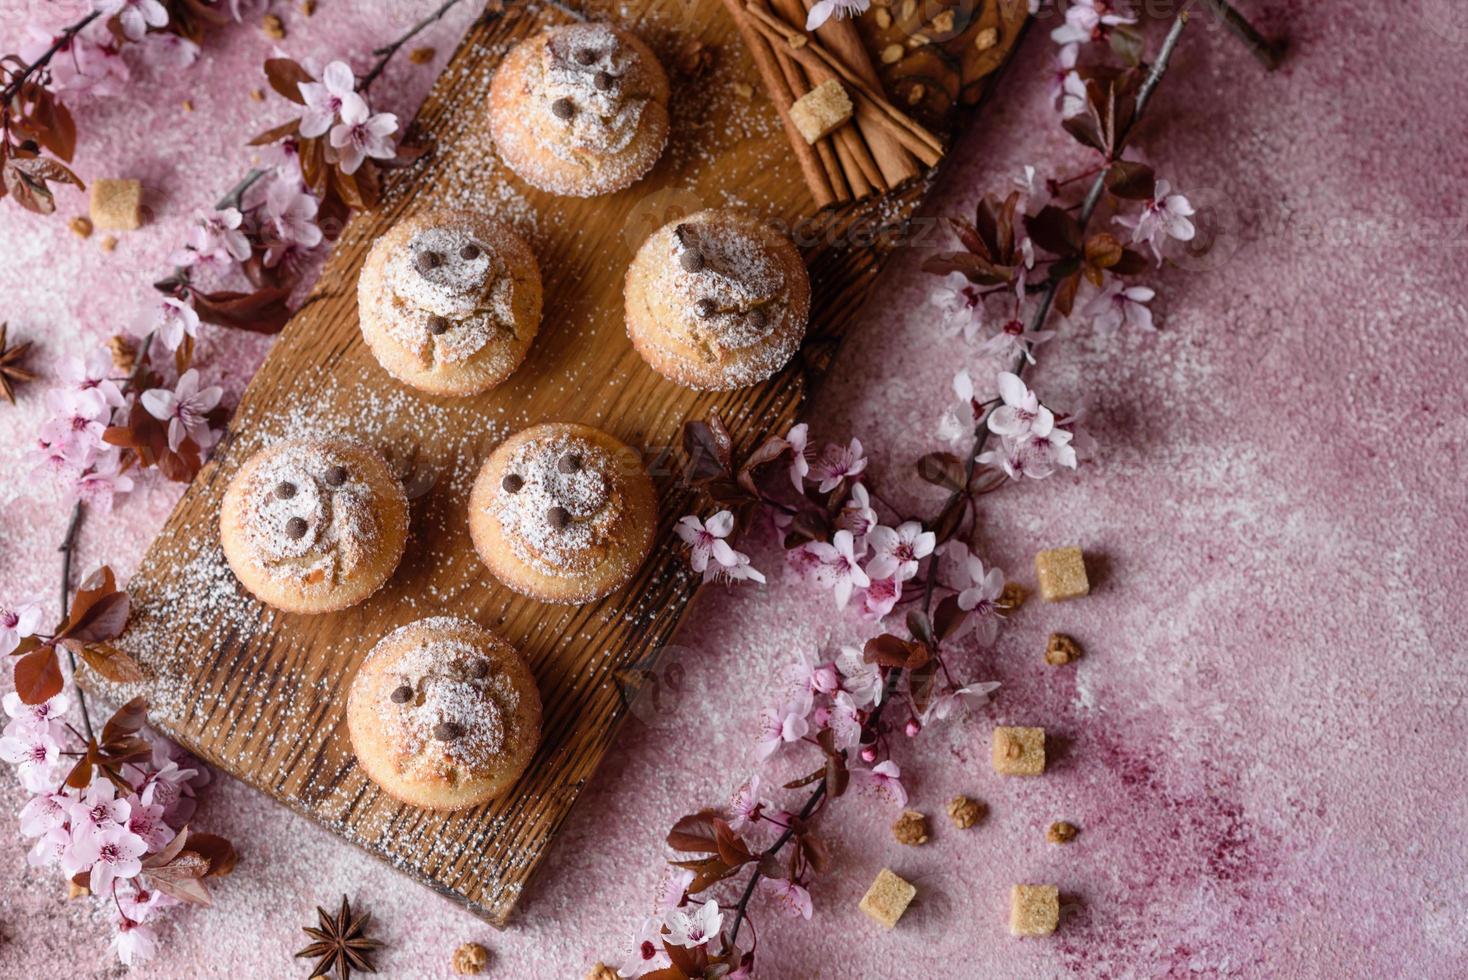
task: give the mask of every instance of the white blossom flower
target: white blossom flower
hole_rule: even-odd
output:
[[[808,424],[800,423],[793,426],[785,437],[785,441],[793,451],[790,473],[795,490],[804,492],[804,480],[810,469],[808,438]]]
[[[951,334],[963,336],[965,340],[972,341],[983,327],[985,320],[984,298],[978,287],[968,282],[960,273],[950,273],[944,283],[933,288],[929,295],[929,302],[942,313],[940,324]]]
[[[43,607],[39,603],[27,602],[18,605],[13,609],[0,609],[0,656],[7,656],[18,646],[21,639],[34,635],[42,626],[44,615]],[[23,705],[18,695],[11,692],[4,696],[4,709],[9,716],[17,718],[34,714],[34,707]],[[45,703],[48,705],[63,697],[59,695]],[[57,713],[65,710],[64,705]]]
[[[177,71],[190,67],[197,59],[200,52],[199,46],[190,40],[172,32],[154,32],[146,34],[136,46],[140,60],[149,68],[158,73]]]
[[[663,946],[663,914],[643,917],[626,948],[618,970],[620,975],[633,978],[670,967],[671,961]]]
[[[866,662],[863,651],[857,647],[842,646],[834,663],[842,677],[841,684],[843,690],[851,694],[855,706],[859,708],[881,704],[884,688],[880,667],[876,664]]]
[[[979,636],[980,642],[987,645],[992,643],[997,633],[999,613],[997,602],[1003,592],[1005,581],[1003,571],[997,567],[986,570],[981,559],[962,545],[955,543],[953,547],[954,553],[963,553],[963,566],[969,585],[959,593],[957,601],[960,608],[970,614],[965,629],[971,629]]]
[[[365,100],[356,91],[356,79],[351,69],[345,62],[338,60],[327,64],[320,81],[300,82],[298,88],[306,107],[299,126],[301,137],[312,138],[325,134],[349,106],[355,114],[359,110],[364,114],[367,107]]]
[[[870,579],[859,563],[860,557],[865,555],[866,547],[863,542],[861,556],[855,554],[856,543],[851,531],[837,529],[831,542],[812,542],[809,547],[822,563],[817,573],[818,581],[832,589],[838,608],[845,608],[855,588],[864,588],[870,584]]]
[[[755,774],[750,777],[731,798],[729,807],[730,815],[730,828],[738,831],[756,821],[765,804],[760,797],[761,781],[759,775]]]
[[[142,326],[138,331],[141,336],[152,331],[157,339],[168,351],[173,352],[183,343],[185,336],[196,337],[200,321],[197,312],[187,302],[171,296],[160,298],[158,305],[145,313]]]
[[[868,540],[873,550],[873,556],[865,568],[870,578],[880,579],[896,576],[900,582],[909,580],[917,574],[920,561],[933,552],[937,539],[933,532],[923,530],[921,523],[916,521],[907,521],[895,528],[880,526],[872,530]]]
[[[116,17],[118,24],[127,38],[134,41],[141,39],[150,28],[161,28],[168,24],[169,18],[167,10],[159,0],[96,0],[94,9],[104,17]]]
[[[1052,330],[1026,330],[1024,323],[1017,319],[1011,319],[1002,326],[999,331],[979,345],[979,352],[1006,362],[1012,362],[1022,356],[1030,365],[1035,363],[1033,348],[1052,339],[1056,332]]]
[[[1104,28],[1117,25],[1135,23],[1137,18],[1117,12],[1116,6],[1107,0],[1074,0],[1066,11],[1064,24],[1051,32],[1051,39],[1061,45],[1088,43],[1104,35]]]
[[[835,518],[835,526],[850,531],[856,539],[862,539],[874,528],[878,525],[878,518],[870,502],[869,492],[866,487],[859,483],[852,487],[851,496]]]
[[[854,437],[846,447],[835,443],[827,444],[816,462],[812,465],[810,473],[812,479],[818,481],[818,492],[827,493],[833,490],[845,480],[857,477],[866,469],[868,463],[859,440]]]
[[[953,378],[952,387],[957,400],[946,409],[940,418],[937,430],[937,436],[952,448],[971,443],[977,423],[982,416],[980,404],[976,399],[972,377],[967,369],[960,369]]]
[[[17,775],[24,789],[32,793],[42,793],[54,790],[59,779],[58,766],[60,758],[60,746],[47,731],[31,729],[0,737],[0,759],[17,767]]]
[[[858,783],[869,786],[876,791],[879,796],[899,807],[905,806],[909,796],[900,781],[900,767],[893,761],[889,759],[878,764],[869,770],[857,768],[851,770],[851,775]]]
[[[818,0],[810,7],[805,27],[806,31],[814,31],[834,15],[839,19],[857,17],[868,9],[871,0]]]
[[[157,947],[156,936],[152,928],[132,919],[122,918],[117,921],[117,931],[110,947],[116,954],[123,965],[129,967],[143,962],[153,957]]]
[[[1054,421],[1053,413],[1039,402],[1038,396],[1016,375],[1008,371],[999,373],[997,380],[999,395],[1003,404],[995,408],[988,416],[987,427],[993,434],[1020,439],[1047,435],[1053,429]]]
[[[693,570],[702,574],[704,582],[722,578],[727,581],[752,580],[764,584],[764,575],[753,567],[748,556],[732,548],[725,539],[734,530],[734,517],[730,511],[723,509],[705,523],[695,515],[685,515],[675,526],[675,531],[690,548],[690,565]]]
[[[151,389],[141,395],[142,404],[152,417],[168,422],[168,442],[170,450],[177,452],[186,437],[202,451],[213,445],[215,434],[208,425],[207,414],[219,404],[223,393],[222,388],[214,386],[201,389],[197,370],[191,368],[179,377],[175,390]]]
[[[1105,287],[1094,296],[1081,311],[1082,318],[1090,319],[1100,333],[1113,333],[1125,325],[1147,330],[1156,330],[1151,311],[1146,306],[1155,296],[1155,290],[1142,286],[1127,286],[1113,278],[1107,281]]]
[[[315,221],[319,203],[315,197],[306,191],[298,178],[278,178],[271,181],[267,190],[264,204],[265,216],[261,231],[267,248],[264,260],[266,267],[273,268],[283,260],[314,248],[323,240],[323,232]]]
[[[1164,179],[1156,179],[1153,197],[1144,203],[1138,216],[1116,215],[1115,222],[1130,230],[1132,244],[1145,241],[1151,249],[1160,268],[1163,260],[1161,247],[1167,240],[1190,241],[1196,236],[1196,228],[1190,219],[1197,211],[1183,194],[1170,194],[1170,184]]]
[[[813,911],[810,895],[805,888],[790,879],[766,877],[761,878],[759,885],[760,893],[787,915],[793,918],[811,919]]]
[[[801,740],[810,730],[808,716],[814,704],[808,693],[803,699],[785,700],[761,710],[759,721],[759,730],[756,747],[756,758],[765,760],[783,745]]]
[[[668,910],[664,920],[666,942],[688,948],[699,948],[718,938],[722,929],[723,917],[716,901],[710,899],[701,906],[696,907],[691,914],[682,907]]]
[[[391,113],[372,114],[364,100],[343,104],[340,123],[331,128],[330,145],[336,149],[339,166],[342,172],[349,175],[355,173],[365,158],[390,159],[396,154],[396,146],[391,137],[398,127],[397,116]]]
[[[982,705],[988,701],[988,695],[1001,686],[998,682],[977,682],[958,689],[949,685],[943,687],[930,703],[922,718],[923,724],[946,720],[961,707],[964,699],[972,699],[978,704]]]

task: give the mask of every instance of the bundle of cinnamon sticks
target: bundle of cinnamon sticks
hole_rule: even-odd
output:
[[[940,140],[888,101],[876,71],[853,22],[832,17],[811,34],[802,29],[812,0],[724,0],[752,55],[766,89],[780,113],[786,132],[818,208],[859,200],[889,190],[937,163],[945,150]],[[846,89],[855,107],[852,121],[810,145],[790,119],[789,109],[799,98],[829,79],[836,79]]]

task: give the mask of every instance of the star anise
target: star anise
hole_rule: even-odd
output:
[[[376,973],[369,957],[372,951],[382,946],[380,942],[366,938],[363,934],[371,919],[370,911],[354,918],[347,897],[343,895],[340,909],[334,918],[318,906],[319,928],[303,927],[303,931],[317,941],[297,953],[295,957],[320,957],[309,977],[313,978],[328,976],[334,969],[338,980],[349,980],[353,969],[367,973]]]
[[[6,336],[8,325],[0,322],[0,397],[14,405],[14,384],[34,380],[36,375],[20,367],[20,362],[28,353],[32,343],[28,342],[11,347],[6,347]]]

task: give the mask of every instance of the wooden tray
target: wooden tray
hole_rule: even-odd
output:
[[[788,426],[807,386],[827,367],[836,341],[863,300],[892,242],[874,231],[906,220],[925,188],[917,185],[862,208],[801,220],[810,201],[773,110],[719,0],[699,0],[690,7],[629,0],[622,22],[648,39],[667,63],[694,36],[716,51],[716,68],[698,82],[674,78],[672,143],[652,175],[625,193],[584,201],[536,193],[504,170],[494,156],[482,111],[492,72],[509,46],[565,13],[520,5],[487,15],[472,28],[430,95],[415,125],[438,149],[416,168],[396,175],[379,210],[351,221],[307,303],[282,334],[243,396],[226,439],[183,497],[129,585],[137,612],[122,643],[149,671],[149,682],[107,695],[147,694],[155,726],[210,762],[318,821],[494,923],[502,925],[575,798],[610,746],[629,705],[695,593],[671,527],[692,503],[676,484],[674,447],[684,421],[718,409],[741,446]],[[379,637],[401,624],[441,611],[467,615],[501,631],[526,651],[545,702],[544,742],[524,779],[501,800],[461,815],[439,815],[396,804],[356,768],[344,725],[345,696],[358,662]],[[277,437],[346,430],[432,478],[432,489],[415,502],[409,553],[389,585],[357,609],[316,617],[274,613],[238,588],[219,550],[216,518],[222,492],[241,461]],[[524,366],[499,390],[465,400],[434,399],[410,391],[384,374],[360,340],[355,299],[356,276],[371,241],[413,208],[442,205],[480,207],[520,226],[536,250],[547,288],[543,326]],[[699,395],[663,380],[644,365],[626,339],[622,313],[623,270],[643,236],[664,222],[699,207],[738,203],[798,228],[815,284],[812,333],[798,361],[767,384],[732,393]],[[661,497],[657,547],[634,583],[599,604],[555,607],[518,597],[494,581],[476,560],[467,534],[465,498],[487,450],[515,429],[550,418],[592,423],[647,451]]]

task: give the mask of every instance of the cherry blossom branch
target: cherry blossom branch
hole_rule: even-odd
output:
[[[62,554],[61,599],[61,620],[65,621],[69,613],[73,559],[77,539],[83,517],[83,504],[79,499],[74,506],[68,528],[59,550]],[[75,685],[78,704],[88,745],[94,741],[94,733],[84,693],[79,685]],[[66,651],[73,678],[76,676],[77,664],[75,655],[68,645]]]
[[[76,22],[63,29],[44,53],[33,62],[23,68],[18,75],[12,77],[0,94],[0,104],[8,104],[30,76],[45,68],[56,54],[70,43],[73,37],[96,19],[100,12],[95,10]]]
[[[1210,7],[1228,30],[1245,43],[1251,53],[1267,71],[1275,71],[1282,62],[1287,46],[1283,40],[1271,40],[1266,38],[1235,8],[1225,0],[1199,0],[1206,7]]]
[[[372,51],[379,58],[358,83],[358,91],[365,92],[384,70],[388,62],[401,47],[426,28],[444,17],[461,0],[446,0],[439,8],[415,24],[404,34],[395,40]]]

